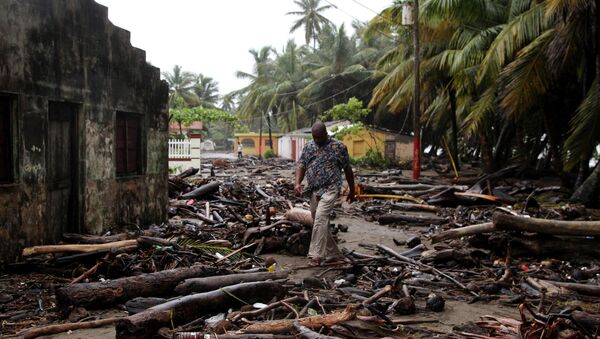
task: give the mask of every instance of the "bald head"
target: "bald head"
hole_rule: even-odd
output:
[[[326,126],[322,122],[318,121],[313,124],[311,131],[314,140],[316,144],[320,146],[325,144],[328,136]]]

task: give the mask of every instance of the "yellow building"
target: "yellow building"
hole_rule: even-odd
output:
[[[345,136],[342,141],[346,146],[351,158],[359,158],[365,156],[370,149],[376,150],[385,158],[394,162],[412,160],[412,136],[402,135],[395,132],[383,129],[366,126],[364,130],[358,133],[352,133]]]
[[[248,155],[257,156],[260,154],[264,155],[266,151],[271,149],[269,142],[269,133],[263,133],[262,137],[259,142],[259,133],[235,133],[235,143],[233,147],[233,151],[237,153],[238,142],[241,142],[243,146],[243,155]],[[273,150],[276,156],[278,156],[278,140],[282,135],[278,133],[272,133]]]

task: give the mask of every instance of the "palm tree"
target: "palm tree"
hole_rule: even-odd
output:
[[[465,152],[479,155],[490,171],[512,161],[519,161],[528,166],[540,161],[552,165],[557,173],[564,174],[563,170],[571,171],[578,165],[584,171],[589,169],[588,162],[592,151],[600,142],[600,33],[600,12],[592,0],[569,1],[565,0],[499,0],[448,1],[444,0],[426,0],[422,6],[423,57],[421,86],[428,95],[421,99],[421,106],[425,108],[422,122],[430,129],[428,138],[448,129],[448,124],[455,120],[460,127]],[[412,54],[409,37],[398,23],[399,7],[397,2],[371,21],[367,32],[376,30],[396,37],[398,42],[380,61],[379,68],[386,76],[375,88],[371,105],[380,109],[384,107],[394,112],[406,112],[412,96]]]
[[[306,71],[306,66],[301,62],[310,52],[304,47],[298,47],[293,40],[289,40],[282,53],[277,55],[273,77],[273,85],[269,93],[271,98],[268,110],[275,115],[280,126],[285,131],[296,130],[300,124],[305,126],[309,120],[305,115],[305,111],[300,105],[299,92],[306,86],[309,81],[309,75]]]
[[[198,106],[209,108],[215,108],[219,98],[219,94],[218,84],[213,78],[205,76],[202,74],[198,74],[196,77],[195,83],[193,87],[193,91],[196,96]]]
[[[195,83],[195,77],[193,73],[185,71],[183,71],[181,66],[175,65],[172,72],[163,72],[162,74],[169,86],[169,107],[175,107],[178,98],[182,98],[187,103],[191,103],[195,100],[195,96],[193,90]]]
[[[237,71],[236,75],[238,78],[250,80],[250,84],[242,89],[235,91],[229,94],[241,96],[237,113],[243,118],[248,118],[253,120],[257,118],[262,119],[269,106],[270,97],[267,93],[272,89],[273,83],[274,65],[274,61],[271,57],[274,51],[271,46],[265,46],[258,51],[253,49],[249,51],[254,59],[253,71],[250,73],[242,71]]]
[[[220,108],[224,111],[229,112],[233,112],[236,110],[237,102],[237,95],[230,93],[223,96],[221,102],[221,106]]]
[[[296,20],[290,30],[291,34],[304,25],[305,35],[305,41],[307,46],[312,38],[313,41],[313,48],[316,48],[316,43],[318,39],[318,35],[322,32],[323,26],[327,26],[331,25],[330,20],[323,16],[321,13],[328,9],[334,7],[330,5],[320,6],[320,0],[295,0],[294,3],[300,7],[300,11],[296,11],[285,13],[289,15],[301,16],[297,21]]]
[[[356,39],[346,36],[344,24],[338,30],[333,27],[326,28],[321,34],[321,38],[324,42],[316,52],[307,57],[307,62],[311,69],[311,80],[299,94],[306,107],[310,106],[312,122],[323,112],[339,103],[346,103],[350,97],[356,97],[361,100],[369,100],[371,90],[376,80],[372,77],[374,73],[369,68],[378,51],[372,48],[358,48]]]

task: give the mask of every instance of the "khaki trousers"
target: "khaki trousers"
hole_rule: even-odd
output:
[[[327,259],[342,258],[343,256],[334,240],[329,228],[330,215],[339,196],[339,192],[336,188],[326,191],[319,199],[315,193],[312,193],[310,201],[311,213],[313,220],[313,225],[311,241],[308,254],[308,258],[324,260]]]

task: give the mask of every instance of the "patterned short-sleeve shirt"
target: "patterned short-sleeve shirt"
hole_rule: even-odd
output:
[[[350,162],[348,151],[345,145],[339,141],[329,137],[326,144],[322,146],[318,146],[314,141],[307,143],[303,149],[302,154],[298,162],[298,166],[305,169],[307,184],[306,192],[311,193],[315,193],[320,196],[329,189],[334,188],[340,191],[342,187],[343,181],[342,171]]]

